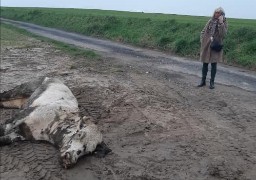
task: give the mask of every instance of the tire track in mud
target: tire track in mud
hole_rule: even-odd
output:
[[[47,143],[35,143],[29,142],[23,141],[25,142],[19,142],[6,146],[0,147],[0,179],[3,180],[53,180],[51,179],[58,180],[65,180],[65,173],[62,168],[59,161],[59,157],[57,156],[58,152],[56,148],[51,145]],[[14,115],[20,111],[16,109],[0,109],[1,124],[2,124]]]
[[[104,92],[99,91],[96,87],[84,86],[85,87],[81,87],[72,89],[73,92],[78,101],[79,105],[80,112],[82,116],[89,116],[93,118],[94,120],[98,121],[99,119],[108,115],[108,110],[104,107],[102,105],[104,99],[102,93]]]
[[[1,175],[0,173],[1,180],[10,180],[12,179],[17,180],[21,179],[32,180],[40,180],[38,179],[47,180],[60,180],[65,179],[65,174],[60,165],[58,157],[56,154],[58,154],[57,150],[52,146],[48,144],[38,143],[24,142],[19,142],[21,143],[16,143],[9,146],[1,147],[0,151],[1,159],[0,158]]]
[[[228,138],[235,135],[225,131],[225,128],[219,127],[215,130],[212,122],[207,121],[204,116],[204,111],[212,111],[221,114],[224,107],[223,113],[228,112],[224,108],[228,108],[230,112],[235,113],[235,117],[240,120],[245,119],[241,117],[244,117],[251,122],[250,119],[254,116],[252,112],[252,108],[245,113],[244,109],[234,108],[230,102],[226,102],[225,98],[217,97],[214,93],[211,98],[207,93],[208,98],[205,98],[204,105],[199,107],[195,106],[195,102],[191,101],[190,96],[193,92],[189,96],[186,94],[185,102],[181,103],[177,102],[175,105],[177,109],[172,109],[171,112],[178,112],[176,111],[179,107],[182,109],[181,114],[175,114],[184,118],[183,120],[184,124],[183,125],[188,131],[184,131],[184,135],[190,136],[188,140],[192,138],[192,142],[181,140],[181,147],[178,151],[182,152],[185,148],[185,155],[194,154],[200,155],[197,157],[201,157],[203,162],[208,159],[206,164],[202,164],[199,169],[195,168],[198,164],[195,164],[190,168],[202,173],[200,174],[206,177],[230,179],[244,179],[246,176],[247,170],[242,167],[246,166],[250,169],[253,169],[253,164],[256,162],[251,162],[247,164],[246,156],[252,157],[253,152],[248,152],[243,155],[235,155],[237,149],[246,144],[253,146],[253,142],[243,143],[232,146],[225,138]],[[220,154],[224,153],[226,155],[221,155],[218,160],[215,160],[213,155],[217,152]],[[159,102],[154,104],[162,104],[167,101],[161,100],[159,98]],[[212,136],[216,133],[220,133],[220,137],[216,137]],[[243,135],[238,135],[239,139],[242,141]],[[178,119],[177,121],[172,122],[172,126],[176,126],[174,122],[178,123]],[[233,158],[237,156],[242,159],[237,160]],[[225,114],[224,119],[230,119]],[[215,143],[210,143],[211,141],[215,142],[216,147],[212,146]],[[150,92],[150,94],[157,94],[157,92],[155,93]],[[224,145],[217,141],[219,141],[226,144]],[[152,115],[155,111],[150,111]],[[243,114],[241,116],[236,113]],[[182,143],[187,145],[185,147]],[[172,131],[175,129],[169,129]],[[205,130],[202,133],[201,130]],[[251,174],[250,177],[254,177]],[[197,176],[193,177],[197,179]],[[247,129],[249,127],[246,125]],[[185,116],[181,115],[185,114]]]

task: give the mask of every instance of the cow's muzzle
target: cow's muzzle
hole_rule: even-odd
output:
[[[73,167],[76,162],[77,161],[73,159],[72,155],[68,152],[66,152],[64,156],[61,156],[61,158],[62,166],[66,169]]]

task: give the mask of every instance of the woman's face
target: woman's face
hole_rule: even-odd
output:
[[[217,19],[221,16],[221,12],[217,11],[214,13],[214,18]]]

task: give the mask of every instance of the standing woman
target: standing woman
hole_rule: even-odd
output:
[[[202,31],[201,34],[200,40],[201,42],[200,59],[203,63],[202,74],[202,78],[201,82],[198,86],[198,87],[202,87],[206,85],[206,78],[208,70],[208,64],[211,63],[211,76],[209,89],[214,89],[214,82],[217,69],[217,62],[222,62],[223,60],[223,41],[224,37],[227,33],[227,22],[225,17],[225,13],[223,8],[219,7],[214,12],[213,16],[208,22]]]

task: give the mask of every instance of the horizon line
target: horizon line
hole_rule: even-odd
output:
[[[152,14],[156,14],[171,15],[184,16],[188,16],[205,17],[212,17],[210,16],[200,15],[184,14],[176,14],[156,12],[150,12],[140,11],[124,10],[107,9],[97,9],[81,8],[65,7],[44,7],[28,6],[1,6],[0,4],[0,8],[4,7],[11,8],[40,8],[57,9],[73,9],[88,10],[92,10],[109,11],[126,12],[133,13],[137,13]],[[256,19],[244,18],[240,18],[228,17],[228,16],[226,17],[230,19],[234,19],[251,20],[256,20]]]

